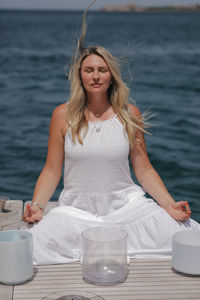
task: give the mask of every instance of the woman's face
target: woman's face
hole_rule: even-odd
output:
[[[82,83],[87,93],[97,93],[106,94],[109,87],[110,87],[111,81],[111,74],[107,64],[103,58],[97,55],[93,54],[92,54],[87,57],[86,57],[82,63],[81,70],[81,75]]]

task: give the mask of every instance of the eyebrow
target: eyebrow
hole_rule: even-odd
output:
[[[108,67],[106,66],[101,66],[97,67],[100,69],[104,69],[108,70]],[[91,66],[84,66],[84,69],[92,69],[95,67]]]

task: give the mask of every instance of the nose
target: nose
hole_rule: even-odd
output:
[[[100,77],[99,75],[99,71],[98,70],[94,70],[93,76],[93,80],[96,81],[98,81]]]

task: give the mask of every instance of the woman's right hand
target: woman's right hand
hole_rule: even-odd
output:
[[[41,220],[43,216],[43,210],[36,205],[27,205],[22,218],[24,222],[29,223],[33,223],[37,222]]]

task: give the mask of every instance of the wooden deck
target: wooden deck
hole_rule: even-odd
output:
[[[189,300],[196,299],[200,300],[200,276],[188,276],[175,272],[171,268],[171,261],[158,259],[157,260],[147,259],[132,259],[129,266],[129,275],[127,281],[118,285],[105,287],[89,284],[83,281],[80,263],[75,263],[59,265],[43,266],[38,266],[34,267],[34,276],[32,280],[22,285],[12,286],[0,285],[0,300],[24,300],[59,299],[71,299],[63,296],[77,295],[94,300],[99,300],[103,299],[108,300],[154,300],[185,299]],[[17,228],[20,229],[24,227],[24,223],[21,220],[22,208],[23,206],[21,201],[13,200],[6,203],[6,208],[10,212],[0,213],[0,227],[4,230]],[[54,203],[50,203],[47,210],[54,206]]]

